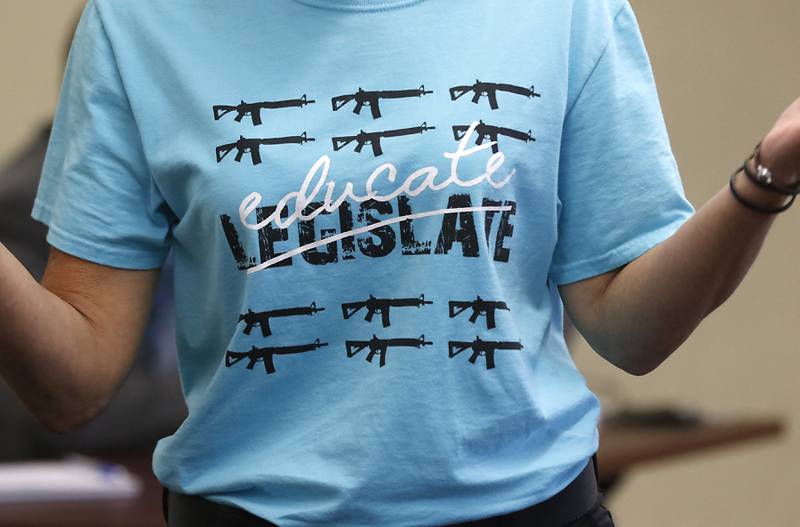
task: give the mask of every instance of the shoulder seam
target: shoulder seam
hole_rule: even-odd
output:
[[[615,14],[610,25],[611,31],[600,53],[592,66],[589,73],[584,80],[571,105],[567,109],[565,113],[565,121],[571,112],[580,98],[585,88],[598,66],[600,62],[605,55],[610,45],[613,35],[613,28],[616,24],[617,20],[628,5],[628,0],[624,0],[622,4]]]
[[[102,11],[99,6],[100,0],[89,0],[90,7],[94,8],[103,36],[108,44],[108,46],[116,73],[122,92],[126,104],[130,112],[130,117],[136,130],[140,150],[145,161],[145,169],[151,181],[153,181],[153,173],[147,161],[144,149],[144,142],[141,131],[141,127],[133,110],[133,106],[130,99],[129,91],[125,83],[120,66],[116,50],[114,48],[114,44],[108,31],[104,20]]]

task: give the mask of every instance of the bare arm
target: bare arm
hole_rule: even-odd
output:
[[[4,246],[0,245],[0,373],[30,411],[51,430],[63,432],[78,427],[95,417],[105,406],[120,384],[131,365],[147,322],[159,270],[126,270],[99,265],[67,254],[52,248],[44,276],[40,285]]]
[[[757,256],[775,217],[752,211],[736,201],[726,185],[670,238],[622,268],[582,281],[561,286],[560,291],[570,317],[593,348],[610,362],[632,374],[643,375],[653,370],[683,343],[705,317],[725,301],[739,285]],[[763,143],[762,153],[765,164],[785,176],[783,186],[789,186],[800,173],[800,98],[781,117]],[[783,204],[788,198],[762,189],[740,174],[735,188],[749,201],[772,207]]]

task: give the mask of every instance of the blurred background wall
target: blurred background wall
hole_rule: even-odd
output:
[[[36,133],[41,125],[51,118],[57,99],[68,41],[68,35],[76,22],[83,0],[0,0],[0,73],[0,100],[2,104],[0,111],[0,160],[8,160],[12,154]]]
[[[575,348],[575,360],[604,404],[609,396],[638,404],[673,403],[723,415],[778,414],[786,418],[787,430],[781,439],[715,451],[640,469],[624,480],[608,502],[619,527],[800,526],[800,505],[794,499],[800,487],[800,348],[797,331],[800,319],[800,205],[778,219],[758,260],[733,298],[711,315],[684,345],[656,371],[644,377],[632,377],[607,364],[580,339]],[[698,208],[727,183],[727,178],[774,122],[781,111],[800,94],[799,36],[800,4],[797,0],[743,1],[631,0],[648,46],[672,142],[689,199]],[[8,159],[54,110],[66,37],[83,0],[0,0],[0,101],[0,160]]]

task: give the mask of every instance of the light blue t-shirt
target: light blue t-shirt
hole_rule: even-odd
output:
[[[173,0],[89,0],[74,39],[33,216],[48,224],[51,245],[92,262],[128,269],[158,268],[171,246],[175,253],[178,364],[190,415],[175,433],[159,442],[154,455],[154,474],[170,489],[241,507],[282,527],[446,525],[522,509],[554,495],[576,477],[598,447],[599,404],[566,350],[558,285],[585,279],[622,266],[670,236],[695,212],[685,196],[668,139],[650,67],[633,12],[627,0]]]

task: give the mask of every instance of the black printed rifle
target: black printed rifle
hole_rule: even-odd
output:
[[[381,314],[383,327],[388,327],[390,324],[390,307],[420,307],[426,304],[432,304],[432,301],[426,301],[422,294],[417,298],[400,298],[396,299],[386,298],[377,298],[370,294],[368,299],[361,301],[341,304],[344,319],[348,319],[361,309],[366,308],[367,312],[364,319],[370,323],[376,313]]]
[[[261,164],[260,145],[266,145],[293,144],[302,144],[316,139],[308,138],[305,131],[301,135],[269,138],[245,138],[242,136],[235,142],[217,146],[216,151],[217,163],[221,162],[224,157],[234,149],[238,150],[234,160],[240,162],[244,153],[250,153],[253,165]]]
[[[497,309],[506,310],[511,311],[506,303],[501,301],[487,301],[478,296],[474,301],[449,301],[449,314],[450,318],[454,318],[466,310],[471,308],[473,310],[471,315],[468,320],[474,324],[479,316],[486,316],[487,329],[492,329],[496,327],[495,322],[495,313]]]
[[[498,137],[500,135],[527,142],[535,141],[531,129],[526,133],[509,128],[490,125],[485,124],[481,119],[475,129],[477,136],[475,144],[480,145],[486,140],[495,141],[491,148],[494,153],[499,152]],[[466,132],[469,128],[469,125],[454,125],[452,127],[455,140],[458,141],[463,138]]]
[[[248,352],[242,352],[226,351],[226,360],[225,365],[229,367],[246,358],[250,360],[245,368],[252,370],[257,362],[263,362],[267,374],[271,374],[276,371],[274,366],[273,359],[273,355],[281,355],[301,353],[311,351],[329,344],[316,339],[313,343],[289,346],[259,347],[253,346]]]
[[[271,331],[269,323],[271,317],[285,317],[303,315],[312,315],[325,309],[324,307],[318,309],[313,301],[309,307],[298,307],[279,309],[257,312],[248,309],[248,312],[239,316],[239,322],[245,321],[244,334],[250,335],[253,327],[260,326],[261,332],[263,337],[267,337],[271,335]]]
[[[334,137],[332,139],[334,151],[337,151],[354,141],[358,142],[355,148],[356,152],[360,153],[365,144],[371,144],[374,156],[379,156],[383,154],[381,143],[382,138],[396,137],[423,133],[425,131],[435,129],[433,126],[428,126],[424,121],[421,126],[391,130],[372,132],[366,132],[362,129],[357,135]]]
[[[301,107],[315,102],[315,100],[307,99],[304,93],[301,98],[275,101],[267,101],[248,103],[242,100],[239,105],[213,105],[213,111],[214,119],[218,120],[230,112],[237,112],[237,116],[233,118],[237,122],[241,122],[244,116],[250,115],[253,125],[257,126],[262,124],[261,113],[261,109],[275,109],[291,107]]]
[[[424,95],[434,93],[430,90],[426,90],[422,84],[418,89],[394,90],[372,91],[366,91],[359,87],[356,93],[337,96],[332,98],[332,105],[333,111],[337,111],[351,101],[355,101],[354,113],[359,115],[364,105],[370,106],[373,119],[381,117],[379,105],[380,99],[390,99],[420,97]]]
[[[426,345],[432,345],[432,341],[426,341],[423,334],[418,338],[397,338],[381,339],[373,334],[372,340],[346,340],[347,356],[352,357],[365,348],[369,347],[370,351],[366,358],[367,361],[371,362],[376,353],[380,355],[379,367],[385,366],[386,357],[385,357],[388,347],[396,347],[396,346],[420,348]]]
[[[449,357],[451,358],[468,349],[472,349],[472,354],[468,361],[474,364],[479,356],[485,356],[487,369],[491,369],[495,367],[494,358],[494,352],[497,350],[520,350],[524,347],[521,342],[505,341],[489,341],[483,340],[476,336],[476,340],[471,342],[465,341],[449,341],[448,348]]]
[[[482,82],[476,79],[475,84],[455,86],[449,89],[451,100],[455,101],[464,95],[469,92],[474,92],[472,102],[478,104],[482,96],[487,96],[491,109],[494,110],[498,108],[497,97],[497,92],[502,91],[528,97],[528,98],[541,97],[541,94],[535,92],[534,87],[527,88],[505,83]]]

